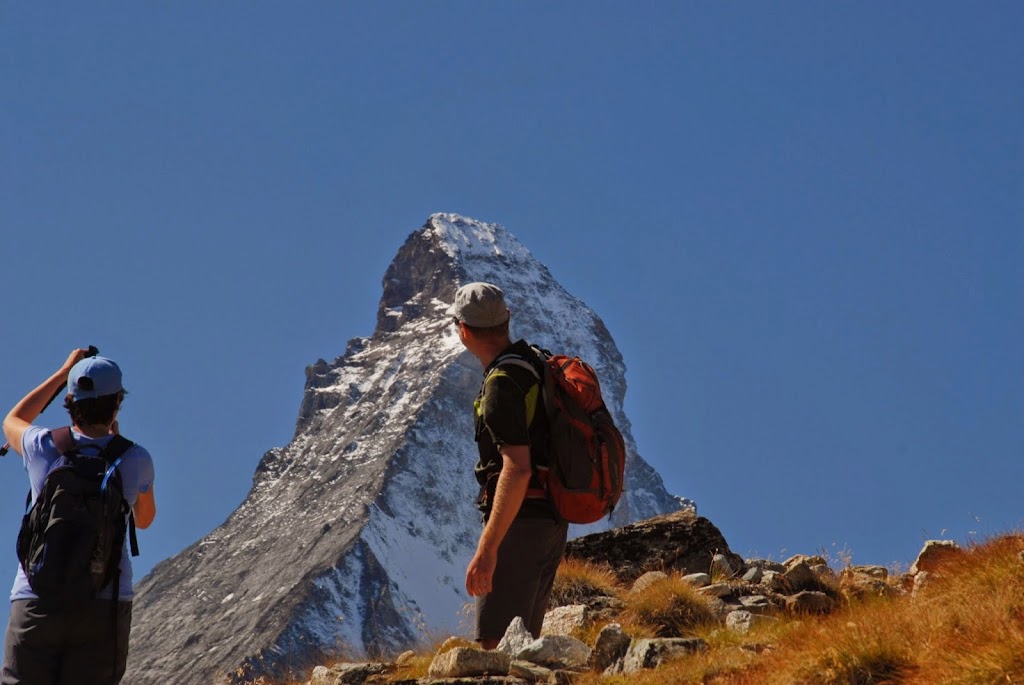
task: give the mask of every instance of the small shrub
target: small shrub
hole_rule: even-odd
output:
[[[814,672],[805,682],[817,685],[880,685],[884,683],[903,683],[903,676],[912,668],[912,661],[902,650],[891,645],[875,643],[864,645],[855,645],[829,649],[815,667]]]
[[[593,598],[602,596],[619,597],[622,591],[614,574],[607,567],[576,559],[566,558],[558,569],[549,602],[549,608],[578,604],[585,604]]]
[[[666,578],[659,579],[640,591],[624,596],[626,607],[622,615],[623,624],[628,624],[641,634],[648,628],[657,637],[685,636],[695,628],[717,622],[717,617],[710,607],[705,597],[678,575],[672,575]]]

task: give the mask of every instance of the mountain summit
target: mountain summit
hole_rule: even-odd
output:
[[[354,339],[332,364],[321,359],[306,369],[306,385],[293,441],[264,455],[257,468],[249,495],[224,524],[176,556],[160,563],[137,586],[129,672],[124,681],[137,685],[239,681],[259,675],[281,676],[303,671],[326,655],[393,652],[431,636],[469,631],[463,576],[481,530],[474,502],[478,487],[471,471],[477,457],[470,409],[483,374],[477,360],[464,350],[445,311],[461,283],[487,280],[503,287],[512,315],[512,334],[556,352],[577,354],[592,364],[601,377],[604,396],[627,445],[626,491],[611,520],[572,530],[570,536],[596,531],[676,510],[687,502],[668,494],[659,475],[638,456],[623,407],[626,385],[623,359],[599,316],[571,294],[505,228],[450,214],[435,214],[405,242],[385,274],[374,336]]]

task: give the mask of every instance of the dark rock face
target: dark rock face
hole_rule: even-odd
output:
[[[677,571],[683,574],[709,571],[715,554],[725,554],[734,568],[743,568],[743,559],[731,551],[720,531],[707,519],[696,515],[690,510],[682,510],[607,531],[588,535],[568,542],[566,556],[608,566],[624,584],[629,584],[648,571]]]
[[[481,530],[472,467],[476,459],[471,408],[482,376],[479,362],[465,351],[445,311],[459,285],[481,279],[502,285],[512,313],[513,333],[554,351],[578,353],[600,373],[604,398],[626,439],[626,491],[612,519],[573,531],[575,536],[675,510],[684,502],[667,492],[660,476],[637,453],[622,406],[626,387],[622,357],[599,317],[570,293],[503,227],[440,213],[410,236],[385,274],[376,329],[371,337],[354,339],[334,362],[319,360],[306,369],[306,386],[292,443],[266,452],[255,471],[251,493],[227,521],[200,541],[159,565],[137,585],[129,669],[124,681],[133,685],[240,683],[261,676],[298,679],[323,658],[339,654],[377,656],[398,653],[431,634],[465,632],[459,609],[465,604],[464,573]]]

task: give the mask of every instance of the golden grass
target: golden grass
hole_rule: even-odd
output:
[[[576,559],[566,558],[558,569],[552,591],[550,604],[556,606],[579,604],[595,596],[604,595],[617,598],[622,595],[622,589],[614,573],[608,567]]]
[[[739,635],[721,628],[711,616],[705,599],[677,576],[666,578],[637,593],[626,593],[605,570],[575,563],[559,574],[567,597],[601,587],[600,593],[619,597],[627,605],[618,620],[633,637],[653,637],[660,626],[671,625],[676,635],[696,635],[708,641],[708,652],[683,657],[658,669],[625,676],[580,675],[573,681],[575,685],[854,685],[1024,685],[1024,535],[1007,535],[979,544],[948,560],[916,597],[869,597],[851,601],[828,616],[793,619],[781,614],[779,622],[756,625],[748,635]],[[423,677],[433,653],[418,656],[416,663],[395,673],[392,679]]]
[[[626,606],[621,617],[621,622],[626,632],[636,637],[660,637],[689,636],[699,627],[716,624],[717,619],[709,604],[708,599],[677,573],[655,581],[640,591],[627,593],[623,596]]]

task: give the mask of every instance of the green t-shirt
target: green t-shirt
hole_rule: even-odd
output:
[[[481,487],[481,495],[478,501],[481,510],[488,512],[502,462],[499,446],[504,445],[529,445],[532,466],[548,464],[546,445],[547,419],[542,398],[542,387],[536,376],[528,369],[513,363],[502,362],[503,357],[514,355],[534,364],[539,374],[542,370],[541,361],[525,341],[519,340],[502,352],[484,372],[484,380],[475,403],[476,415],[476,439],[480,458],[475,468],[475,475]],[[520,511],[522,516],[553,515],[553,509],[545,498],[528,498]],[[531,490],[539,490],[543,487],[534,473],[529,486]]]

